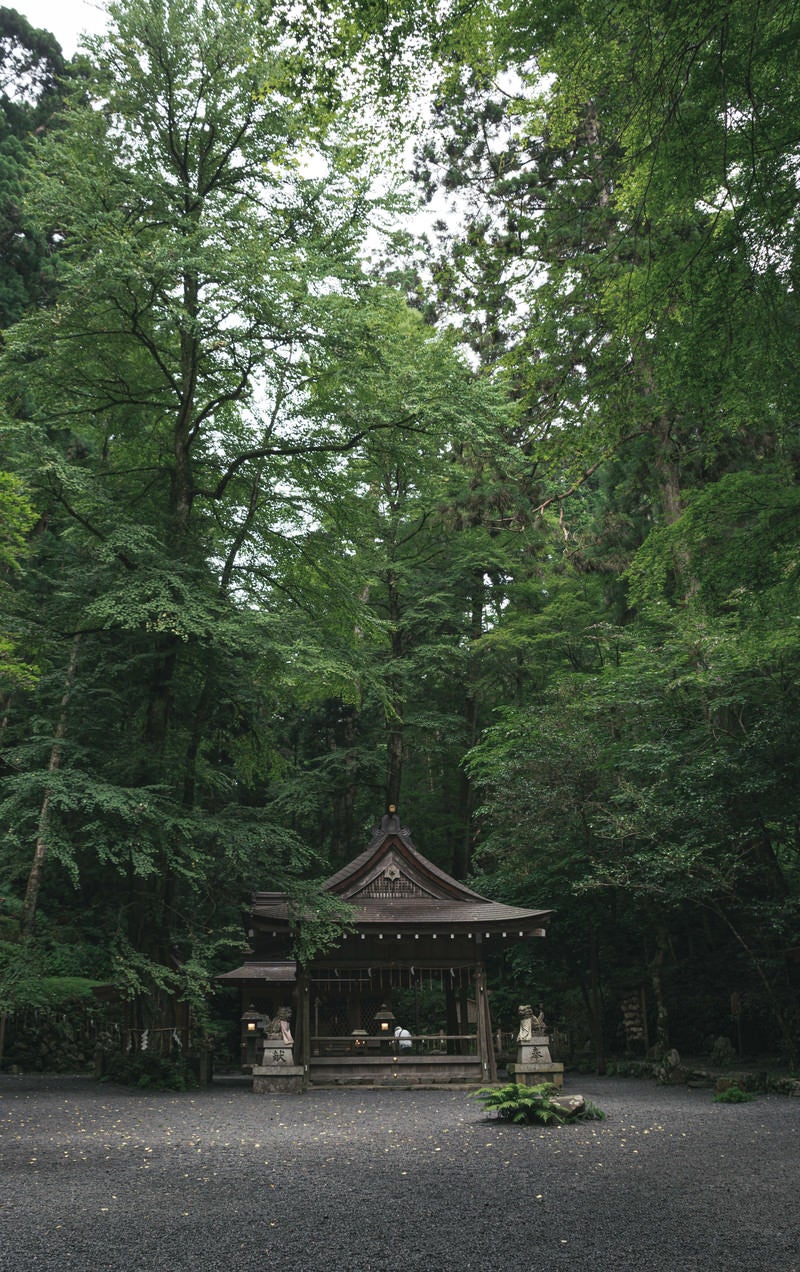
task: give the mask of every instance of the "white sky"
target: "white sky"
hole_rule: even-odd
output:
[[[13,8],[23,15],[35,28],[47,30],[55,36],[67,56],[71,56],[76,50],[79,36],[85,32],[98,33],[104,29],[106,24],[103,0],[5,0],[6,7]]]

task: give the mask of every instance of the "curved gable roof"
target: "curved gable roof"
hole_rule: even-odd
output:
[[[550,910],[529,910],[485,898],[435,865],[415,848],[408,828],[401,827],[396,812],[385,815],[364,851],[325,881],[322,888],[354,906],[354,921],[358,928],[376,931],[388,928],[427,931],[469,931],[510,929],[521,935],[541,934]],[[260,892],[253,896],[253,917],[265,924],[272,922],[281,925],[288,917],[285,894]]]
[[[327,880],[323,886],[326,890],[348,899],[354,899],[383,877],[389,882],[403,878],[411,892],[395,888],[399,895],[412,895],[415,888],[434,900],[482,901],[480,895],[453,878],[421,854],[414,846],[408,829],[400,827],[396,815],[389,814],[373,832],[373,837],[365,851]]]

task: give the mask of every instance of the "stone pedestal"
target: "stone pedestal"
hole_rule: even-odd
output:
[[[292,1045],[279,1038],[268,1038],[265,1043],[262,1064],[253,1066],[253,1092],[257,1094],[288,1093],[300,1093],[304,1090],[303,1073],[303,1065],[294,1065]]]
[[[552,1059],[549,1048],[549,1034],[533,1034],[530,1039],[518,1042],[517,1047],[516,1060],[518,1064],[527,1065],[542,1063],[548,1065],[552,1063]]]
[[[300,1094],[304,1090],[303,1073],[303,1066],[281,1065],[279,1066],[254,1066],[252,1071],[253,1075],[253,1093],[258,1094],[272,1094],[277,1093]]]
[[[562,1063],[552,1061],[549,1046],[549,1036],[545,1034],[535,1034],[529,1039],[517,1043],[516,1062],[508,1065],[508,1071],[512,1081],[522,1085],[533,1086],[546,1082],[551,1083],[560,1088],[563,1086],[564,1067]]]
[[[548,1064],[524,1065],[517,1063],[510,1063],[507,1067],[511,1080],[521,1085],[534,1086],[547,1082],[561,1089],[564,1079],[564,1065],[559,1062],[552,1062]]]
[[[267,1038],[264,1043],[263,1053],[259,1067],[269,1067],[289,1065],[293,1065],[293,1044],[284,1040],[280,1037]]]

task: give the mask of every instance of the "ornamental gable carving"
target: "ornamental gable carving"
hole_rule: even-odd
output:
[[[386,870],[375,876],[362,888],[355,893],[353,897],[378,900],[387,900],[403,898],[419,898],[430,897],[430,892],[424,889],[416,882],[402,872],[395,866],[389,866]]]

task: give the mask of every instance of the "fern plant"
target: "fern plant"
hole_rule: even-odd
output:
[[[742,1089],[737,1085],[734,1084],[719,1092],[714,1097],[714,1102],[725,1103],[740,1103],[752,1101],[754,1096],[750,1093]]]
[[[561,1107],[555,1100],[559,1093],[557,1087],[551,1083],[543,1083],[532,1086],[511,1082],[501,1087],[483,1087],[471,1094],[482,1101],[485,1108],[494,1111],[500,1119],[517,1123],[560,1124],[569,1121],[599,1120],[604,1118],[604,1113],[588,1100],[580,1110],[574,1112]]]

